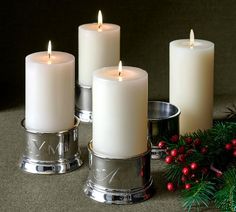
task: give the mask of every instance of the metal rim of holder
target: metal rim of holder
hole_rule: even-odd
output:
[[[181,112],[179,108],[176,106],[168,102],[156,101],[149,101],[148,104],[148,140],[151,142],[152,146],[152,150],[151,155],[152,159],[161,159],[165,154],[165,150],[158,148],[158,144],[161,139],[165,138],[169,138],[174,135],[179,135],[179,117]]]
[[[31,173],[36,174],[61,174],[65,173],[70,172],[77,169],[82,165],[82,161],[81,156],[78,139],[78,132],[79,120],[75,115],[75,122],[74,126],[70,129],[54,133],[42,133],[34,131],[29,130],[25,128],[25,119],[22,120],[21,124],[25,131],[25,149],[19,165],[21,170]]]
[[[132,204],[140,202],[147,200],[152,196],[154,192],[153,185],[153,180],[150,173],[150,168],[151,148],[149,147],[147,151],[144,153],[134,157],[122,159],[118,159],[106,158],[98,155],[94,152],[92,147],[92,143],[89,143],[88,147],[89,153],[89,175],[85,185],[84,190],[85,194],[90,198],[96,201],[105,203],[110,204]]]

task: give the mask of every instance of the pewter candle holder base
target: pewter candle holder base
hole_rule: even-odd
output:
[[[43,133],[31,131],[25,128],[24,119],[21,124],[25,130],[25,150],[19,165],[21,170],[31,173],[38,174],[61,174],[69,172],[79,168],[82,164],[81,156],[80,151],[78,140],[78,133],[79,119],[75,116],[75,122],[74,127],[68,130],[63,131],[56,133]]]
[[[85,194],[90,198],[99,202],[110,204],[131,204],[136,203],[147,200],[152,196],[153,192],[153,180],[150,174],[150,163],[151,149],[144,153],[140,155],[134,157],[123,159],[116,159],[106,158],[98,155],[93,151],[91,142],[88,146],[89,154],[89,174],[84,190]]]
[[[162,158],[165,153],[163,149],[159,149],[157,145],[158,145],[159,141],[164,138],[168,139],[172,136],[177,135],[179,135],[179,123],[180,109],[174,105],[167,102],[155,101],[149,101],[148,104],[148,140],[151,142],[152,146],[152,159],[158,159]]]
[[[76,115],[79,117],[80,121],[90,123],[92,122],[92,87],[86,86],[82,86],[77,84],[76,87],[76,109],[75,107]]]

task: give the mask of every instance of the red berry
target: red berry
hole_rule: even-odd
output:
[[[161,141],[158,143],[158,147],[161,149],[163,149],[165,147],[166,143],[165,141]]]
[[[182,170],[182,173],[187,176],[188,174],[189,176],[190,171],[188,167],[184,167]]]
[[[175,189],[174,184],[172,182],[168,182],[170,183],[167,183],[167,188],[168,190],[173,192]]]
[[[208,152],[208,148],[206,147],[202,147],[201,149],[201,153],[204,154],[206,154]]]
[[[236,146],[236,138],[235,138],[231,140],[231,143],[234,145],[232,146]]]
[[[229,151],[230,150],[232,149],[233,145],[231,143],[227,143],[225,146],[225,149]]]
[[[191,144],[192,142],[192,138],[188,137],[187,137],[184,139],[187,144]]]
[[[216,172],[216,177],[220,177],[224,174],[222,172]]]
[[[171,164],[173,161],[173,157],[171,156],[166,156],[165,161],[167,164]]]
[[[183,154],[185,150],[185,147],[184,146],[180,146],[178,149],[178,153]]]
[[[200,146],[201,144],[201,140],[198,138],[197,137],[194,141],[194,145],[196,146]]]
[[[178,150],[176,149],[171,150],[171,154],[170,152],[171,156],[176,157],[178,154]]]
[[[196,170],[198,168],[198,164],[196,162],[192,162],[190,165],[190,167],[192,170]]]
[[[186,185],[185,183],[185,189],[188,190],[191,188],[191,184],[187,183]]]
[[[186,161],[186,159],[185,161],[186,155],[182,154],[180,154],[178,158],[179,161],[183,163]]]
[[[233,151],[233,156],[236,157],[236,150]]]
[[[185,175],[182,175],[181,180],[183,183],[187,181],[187,179]]]
[[[191,149],[187,151],[186,155],[188,156],[192,154],[193,154],[194,151]]]
[[[173,135],[170,139],[171,141],[175,143],[178,142],[179,138],[179,136],[177,135]]]
[[[203,174],[207,174],[208,172],[208,168],[204,167],[201,169],[201,171]]]

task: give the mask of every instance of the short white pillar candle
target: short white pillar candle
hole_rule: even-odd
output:
[[[31,54],[26,57],[26,89],[25,96],[26,100],[25,123],[27,129],[34,130],[40,132],[56,132],[72,128],[74,125],[74,101],[75,65],[75,60],[73,55],[64,52],[50,51],[50,44],[48,52],[39,52]]]
[[[121,68],[115,67],[109,67],[98,70],[94,73],[93,80],[93,148],[95,152],[110,158],[124,158],[131,157],[143,153],[147,150],[147,116],[148,94],[148,74],[143,70],[138,68],[125,66]]]
[[[78,45],[79,51],[79,72],[78,77],[79,75],[79,84],[83,86],[92,86],[92,79],[93,71],[100,68],[109,66],[113,66],[119,63],[120,57],[120,26],[114,24],[104,23],[103,24],[101,11],[99,12],[98,19],[98,23],[85,24],[80,26],[79,27]]]

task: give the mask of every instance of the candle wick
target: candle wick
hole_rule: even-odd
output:
[[[102,30],[102,24],[99,23],[98,26],[98,31],[101,32]]]
[[[121,76],[121,72],[119,70],[119,76]]]

